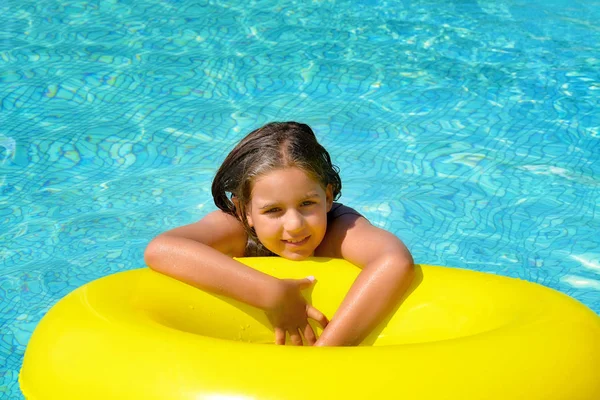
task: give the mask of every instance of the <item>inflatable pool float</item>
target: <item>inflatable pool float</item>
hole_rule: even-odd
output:
[[[19,379],[22,390],[28,400],[61,399],[390,399],[494,399],[600,400],[600,317],[576,300],[543,286],[510,278],[466,270],[420,265],[414,282],[398,308],[358,347],[300,347],[272,345],[275,336],[263,312],[230,299],[209,294],[148,269],[133,270],[102,278],[78,288],[56,304],[39,323],[28,345]],[[239,261],[280,278],[301,278],[314,274],[318,282],[305,296],[330,319],[360,270],[345,261],[316,258],[298,263],[277,258],[252,258]]]

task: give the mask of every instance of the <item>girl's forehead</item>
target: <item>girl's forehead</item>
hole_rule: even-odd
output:
[[[269,183],[282,182],[289,184],[303,184],[305,183],[316,184],[320,183],[309,173],[303,169],[294,166],[292,167],[278,168],[267,171],[254,178],[254,185],[267,182]]]
[[[266,195],[281,194],[285,192],[291,192],[314,191],[320,189],[324,189],[321,183],[303,169],[296,167],[287,167],[272,170],[258,176],[253,180],[252,191],[252,197]]]

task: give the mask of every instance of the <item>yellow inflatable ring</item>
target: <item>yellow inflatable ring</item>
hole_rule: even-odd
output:
[[[274,336],[264,313],[244,304],[208,294],[145,268],[104,277],[79,288],[57,303],[40,322],[29,342],[20,376],[21,388],[27,399],[194,399],[457,399],[600,400],[598,371],[600,356],[600,318],[585,306],[567,296],[536,284],[479,272],[423,265],[417,267],[417,278],[399,308],[370,335],[360,347],[296,347],[271,345]],[[276,277],[299,278],[314,275],[318,281],[307,298],[330,318],[358,273],[358,269],[343,260],[315,259],[297,263],[278,258],[252,258],[239,260]]]

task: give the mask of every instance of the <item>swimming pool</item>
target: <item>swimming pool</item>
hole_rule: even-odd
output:
[[[20,399],[17,378],[25,347],[37,322],[59,298],[83,283],[114,272],[143,266],[143,250],[151,237],[169,228],[196,220],[213,208],[209,181],[229,148],[249,130],[271,120],[298,120],[310,124],[341,169],[344,186],[341,201],[357,208],[374,223],[394,232],[406,242],[418,262],[475,269],[529,280],[566,292],[600,314],[600,75],[599,6],[586,2],[387,1],[315,1],[311,3],[272,0],[244,2],[143,1],[25,2],[0,5],[0,395]]]

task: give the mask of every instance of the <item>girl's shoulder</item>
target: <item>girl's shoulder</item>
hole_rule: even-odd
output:
[[[163,234],[181,237],[197,241],[233,257],[239,257],[243,256],[246,245],[247,235],[242,223],[235,217],[220,210],[211,212],[195,223],[179,227]]]
[[[347,236],[348,231],[354,229],[358,226],[369,223],[364,216],[354,209],[343,204],[334,202],[331,209],[327,215],[327,230],[324,238],[315,253],[316,256],[339,258],[344,258],[342,255],[342,246]]]
[[[203,228],[208,231],[212,239],[211,247],[233,257],[240,257],[244,255],[248,236],[241,221],[237,218],[220,210],[217,210],[207,215],[203,220],[206,220],[206,224]]]
[[[410,253],[400,239],[390,232],[373,225],[363,216],[358,212],[350,207],[338,206],[334,211],[331,224],[328,223],[326,235],[315,253],[318,256],[346,259],[358,267],[362,268],[385,254],[391,254],[404,260],[412,260]]]

